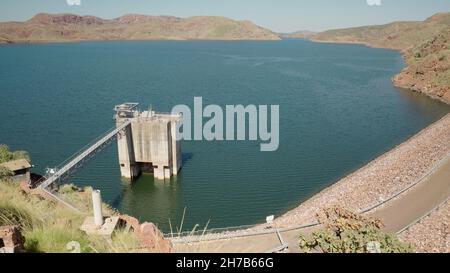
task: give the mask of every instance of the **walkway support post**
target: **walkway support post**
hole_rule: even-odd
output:
[[[101,191],[99,190],[94,190],[92,193],[93,208],[94,216],[94,222],[97,227],[101,227],[102,226],[104,222],[103,221],[102,208]]]

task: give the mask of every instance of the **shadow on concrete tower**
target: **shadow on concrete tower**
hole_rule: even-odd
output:
[[[131,123],[122,131],[117,139],[118,143],[118,154],[121,173],[122,177],[129,179],[135,179],[143,172],[149,172],[153,173],[156,179],[168,179],[173,175],[177,175],[182,166],[181,143],[176,138],[177,125],[181,122],[181,115],[155,113],[151,110],[141,112],[137,109],[138,103],[124,103],[115,107],[116,115],[115,113],[116,127],[131,119]]]

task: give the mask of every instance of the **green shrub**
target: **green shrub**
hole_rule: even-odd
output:
[[[12,172],[8,169],[0,166],[0,180],[4,180],[12,176],[13,174],[13,172]]]
[[[3,163],[9,161],[11,156],[8,145],[0,144],[0,163]]]
[[[388,234],[381,231],[383,225],[380,220],[367,218],[340,208],[332,208],[324,211],[324,214],[319,216],[319,220],[321,224],[325,225],[325,228],[313,233],[309,236],[301,235],[299,239],[299,247],[305,252],[345,253],[365,253],[373,251],[369,248],[376,245],[376,252],[389,253],[404,253],[413,251],[412,247],[399,241],[394,235]]]
[[[0,163],[8,162],[9,161],[13,160],[24,159],[28,161],[31,161],[28,152],[24,151],[16,151],[12,152],[10,151],[8,146],[4,144],[0,144]]]
[[[31,160],[29,153],[25,151],[15,151],[13,152],[12,153],[12,160],[24,159],[28,161],[29,163]]]

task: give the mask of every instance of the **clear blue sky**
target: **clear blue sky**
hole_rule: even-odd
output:
[[[4,0],[0,0],[0,21],[20,21],[27,20],[35,14],[40,12],[57,13],[67,12],[83,15],[93,15],[105,18],[114,18],[129,13],[137,13],[151,15],[172,15],[182,17],[197,15],[209,15],[224,16],[236,19],[245,19],[250,20],[257,24],[279,32],[289,32],[299,30],[312,30],[316,31],[337,28],[374,24],[381,24],[401,20],[422,20],[438,12],[450,12],[450,0]],[[381,5],[368,6],[368,1],[376,2],[381,1]],[[68,2],[76,2],[81,1],[81,5],[68,5]]]

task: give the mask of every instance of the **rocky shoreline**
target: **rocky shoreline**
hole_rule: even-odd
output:
[[[450,43],[449,39],[450,35],[450,29],[446,29],[431,39],[424,41],[418,45],[404,52],[404,57],[408,66],[399,74],[392,79],[395,86],[426,94],[431,97],[442,101],[446,103],[450,103],[450,59]]]
[[[311,198],[299,206],[276,219],[274,224],[285,228],[313,223],[316,219],[316,214],[323,208],[334,206],[340,206],[355,211],[361,211],[388,199],[398,192],[413,184],[435,166],[450,153],[450,113],[440,120],[426,128],[405,142],[371,162],[367,165],[339,181]]]
[[[404,88],[430,96],[431,98],[440,100],[446,103],[450,103],[450,29],[448,23],[450,19],[450,13],[438,13],[421,22],[394,22],[389,24],[378,26],[367,26],[344,29],[331,30],[311,35],[305,38],[315,42],[349,44],[362,44],[370,47],[396,50],[401,52],[407,66],[397,75],[392,78],[393,84],[400,88]]]
[[[402,71],[391,79],[394,86],[401,88],[407,89],[413,92],[422,93],[434,99],[439,100],[450,105],[450,85],[437,85],[433,82],[438,73],[441,73],[450,69],[449,65],[445,62],[446,58],[439,61],[429,58],[432,60],[425,60],[428,62],[420,65],[423,67],[419,67],[415,64],[412,64],[411,58],[413,58],[413,53],[412,49],[404,49],[400,47],[396,47],[384,45],[373,44],[366,42],[347,40],[322,40],[311,38],[309,38],[310,41],[320,43],[349,44],[362,45],[373,48],[388,49],[401,52],[407,65]],[[441,44],[439,47],[443,47]]]

